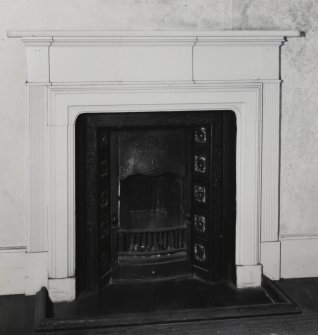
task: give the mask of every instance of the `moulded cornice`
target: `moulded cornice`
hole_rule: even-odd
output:
[[[40,36],[38,37],[22,37],[22,42],[27,46],[49,46],[52,44],[53,40],[53,38],[51,37],[45,37]]]
[[[119,46],[123,45],[125,46],[134,45],[132,46],[141,45],[145,45],[149,46],[154,45],[187,45],[185,46],[192,45],[197,41],[197,37],[177,36],[166,36],[168,37],[157,36],[103,36],[105,37],[97,36],[67,37],[59,36],[53,36],[54,46],[73,45],[91,45],[95,46],[102,45],[112,45]]]
[[[299,37],[303,34],[298,31],[201,31],[64,31],[7,31],[8,37],[13,37],[22,38],[26,44],[34,43],[37,45],[41,43],[50,42],[56,46],[61,45],[93,45],[95,46],[107,44],[114,45],[123,45],[127,46],[132,45],[182,45],[197,44],[201,46],[207,45],[224,44],[224,43],[237,45],[242,44],[279,44],[289,37]]]
[[[55,30],[49,31],[43,30],[39,31],[33,30],[9,30],[7,33],[8,37],[15,37],[19,38],[24,37],[75,37],[96,37],[119,38],[125,37],[128,38],[171,37],[186,37],[231,38],[251,38],[255,39],[262,38],[270,38],[293,37],[300,37],[302,33],[298,31],[254,30],[235,30],[213,31],[119,31],[113,31],[97,30],[99,31],[87,30],[83,31],[79,30]]]
[[[278,45],[285,41],[286,37],[298,37],[303,34],[298,31],[8,31],[8,37],[21,37],[26,45],[42,45],[49,42],[56,46],[71,45],[75,46],[88,45],[96,46],[101,45],[135,46],[140,45],[196,45],[203,46],[229,44],[227,45],[273,44]]]

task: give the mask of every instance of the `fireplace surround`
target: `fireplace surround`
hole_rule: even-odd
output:
[[[41,31],[17,31],[7,33],[11,37],[20,37],[26,46],[27,62],[27,84],[29,92],[29,204],[27,253],[30,265],[27,269],[26,292],[33,295],[42,286],[47,286],[52,300],[63,301],[75,299],[75,271],[75,126],[78,116],[85,113],[161,113],[194,111],[198,112],[230,110],[235,113],[237,127],[236,150],[236,225],[235,248],[236,282],[238,287],[260,286],[262,272],[274,280],[280,277],[280,246],[278,238],[279,160],[280,81],[280,48],[287,38],[299,36],[299,32],[287,31],[165,32]]]

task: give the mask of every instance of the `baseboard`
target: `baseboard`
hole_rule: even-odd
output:
[[[26,270],[26,247],[9,247],[7,248],[0,248],[0,295],[25,294]]]
[[[47,286],[48,271],[47,268],[47,252],[35,253],[28,253],[25,247],[12,247],[8,248],[0,248],[0,295],[15,295],[19,294],[34,295],[42,288]]]
[[[41,288],[48,288],[48,252],[39,252],[37,253],[26,253],[26,274],[25,295],[33,295],[37,293]]]
[[[317,259],[318,251],[318,236],[289,236],[287,237],[281,237],[281,278],[295,278],[318,277],[318,263]]]
[[[279,280],[280,278],[280,264],[281,254],[280,256],[281,250],[280,241],[270,241],[268,242],[261,242],[261,263],[263,267],[263,274],[272,280]]]

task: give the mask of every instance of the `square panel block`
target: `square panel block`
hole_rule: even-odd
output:
[[[194,172],[202,175],[206,175],[208,171],[208,162],[207,155],[205,154],[199,153],[195,153],[194,156],[193,160],[194,166]]]

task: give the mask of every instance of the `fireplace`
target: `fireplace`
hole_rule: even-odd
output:
[[[87,194],[86,186],[78,182],[77,161],[84,158],[76,153],[77,126],[84,114],[103,117],[114,114],[119,121],[124,114],[126,122],[112,125],[115,131],[127,131],[125,136],[140,129],[146,133],[155,128],[177,127],[183,133],[208,124],[206,120],[197,124],[188,121],[192,112],[199,118],[206,113],[216,115],[230,110],[235,114],[236,134],[235,162],[223,165],[223,171],[235,167],[235,214],[235,233],[213,234],[215,240],[208,245],[225,250],[222,255],[217,252],[206,253],[206,257],[217,255],[217,259],[231,268],[235,267],[236,286],[240,288],[260,286],[263,273],[273,279],[280,279],[279,202],[279,131],[281,86],[280,73],[280,50],[287,37],[300,37],[298,31],[158,31],[154,32],[118,31],[13,31],[8,36],[21,38],[26,48],[27,68],[29,138],[29,166],[28,183],[29,187],[27,256],[28,264],[25,289],[28,294],[33,294],[43,287],[48,287],[50,298],[55,301],[75,300],[75,287],[96,289],[112,278],[103,273],[99,264],[103,250],[98,250],[100,244],[94,235],[97,230],[96,220],[83,225],[84,215],[78,218],[78,211],[84,210],[78,203],[78,187],[84,188],[83,195]],[[158,206],[136,204],[133,196],[140,184],[124,177],[117,168],[110,175],[119,174],[115,179],[125,191],[126,201],[126,228],[135,223],[145,214],[152,223],[161,222],[161,229],[166,229],[164,196],[160,196]],[[174,184],[185,190],[187,183],[183,174],[194,166],[185,164],[184,168],[165,173],[167,178],[160,180],[161,191]],[[178,228],[194,224],[194,206],[190,206],[190,220],[187,220],[187,202],[183,201],[181,208],[173,217],[180,218]],[[146,252],[147,244],[128,240],[118,252]],[[193,250],[187,247],[196,243],[194,232],[190,229],[191,244],[187,243],[183,251],[184,259],[191,260],[190,274],[194,272]],[[150,194],[156,192],[151,178],[158,180],[159,174],[147,176],[144,170],[139,177],[148,180],[143,184]],[[120,216],[114,218],[111,231],[120,234],[122,220]],[[89,202],[96,205],[98,200],[107,200],[106,193],[101,197],[97,187]],[[149,124],[130,124],[140,114],[148,115]],[[161,114],[165,115],[165,123],[152,124],[150,115]],[[235,234],[235,243],[229,242],[231,257],[227,256],[224,239]],[[118,268],[117,279],[130,277],[127,263],[125,272]],[[172,124],[171,115],[181,115],[184,123]],[[219,265],[220,271],[211,272],[226,278],[226,266]],[[89,266],[95,279],[80,273]],[[87,207],[87,214],[94,216],[103,214]],[[203,227],[202,213],[195,217],[199,227]],[[198,194],[202,194],[201,179],[196,182]],[[204,259],[204,249],[197,247],[196,251]],[[154,279],[150,265],[146,276]],[[226,191],[228,179],[224,179],[222,191]],[[184,228],[181,234],[188,236],[189,229]],[[146,169],[152,169],[151,156]],[[198,158],[197,166],[204,166],[203,161]],[[91,151],[99,155],[100,146]],[[160,277],[160,270],[155,269],[155,277]],[[186,158],[189,151],[186,144],[184,152]],[[95,173],[90,176],[96,179],[101,174]],[[150,134],[149,145],[155,145]],[[178,274],[187,272],[185,266]],[[228,212],[223,211],[223,222]],[[223,155],[227,157],[227,150],[223,149]],[[193,175],[189,174],[193,188]],[[118,193],[110,189],[109,195]],[[159,252],[155,246],[155,259]],[[194,195],[192,190],[184,194]],[[176,193],[175,201],[182,191]],[[101,185],[92,180],[92,185]],[[111,259],[109,264],[117,264]],[[117,161],[110,158],[109,163]],[[212,205],[218,207],[213,199]]]
[[[82,114],[76,121],[76,185],[77,269],[78,291],[102,288],[107,282],[139,280],[161,280],[195,275],[205,280],[214,281],[235,279],[235,163],[236,131],[235,114],[230,111],[185,111],[165,113]]]

